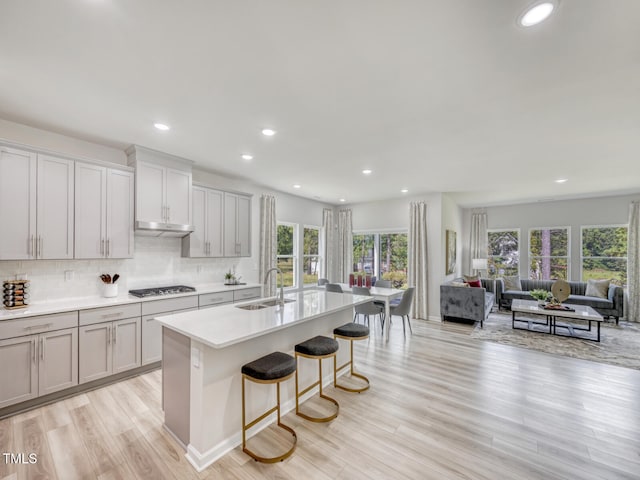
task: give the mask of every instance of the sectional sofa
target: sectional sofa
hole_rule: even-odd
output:
[[[457,286],[463,282],[462,278],[440,285],[440,309],[441,317],[444,322],[448,317],[477,321],[483,326],[483,322],[488,318],[494,304],[495,297],[491,290],[493,286],[492,280],[485,279],[481,279],[482,288]]]
[[[606,317],[613,316],[616,320],[616,325],[619,319],[624,313],[624,291],[622,287],[611,284],[608,291],[608,298],[603,298],[585,295],[587,284],[586,282],[568,282],[571,290],[571,295],[562,303],[569,304],[575,304],[591,306],[602,315]],[[529,292],[535,289],[542,289],[550,291],[554,280],[541,280],[519,279],[523,291],[513,290],[505,290],[503,278],[496,279],[496,280],[496,295],[498,302],[499,308],[510,308],[513,299],[518,299],[533,300]]]

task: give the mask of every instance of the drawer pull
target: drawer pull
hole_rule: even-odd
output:
[[[25,330],[31,330],[38,329],[49,328],[54,325],[52,324],[54,323],[46,323],[48,324],[43,324],[39,325],[31,326],[24,327]]]
[[[105,314],[101,315],[101,318],[109,318],[116,317],[120,316],[124,314],[124,312],[120,311],[122,312],[118,312],[109,314]]]

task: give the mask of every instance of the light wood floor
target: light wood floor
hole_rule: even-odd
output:
[[[0,457],[0,478],[117,479],[149,478],[224,479],[513,479],[640,479],[640,371],[556,356],[470,339],[471,326],[414,321],[414,335],[403,339],[400,321],[393,324],[390,343],[383,343],[378,335],[356,346],[357,367],[371,379],[372,390],[359,395],[327,389],[341,403],[340,416],[330,424],[312,424],[290,413],[283,419],[298,432],[298,448],[291,458],[277,465],[257,464],[237,448],[199,475],[185,460],[183,452],[163,430],[160,406],[160,372],[157,371],[0,421],[0,451],[38,453],[37,465],[6,465]]]

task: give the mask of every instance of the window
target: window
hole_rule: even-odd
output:
[[[529,229],[529,275],[530,279],[544,280],[559,279],[568,280],[570,276],[570,259],[569,248],[570,242],[569,227],[556,227],[552,228]]]
[[[501,277],[505,275],[519,275],[519,229],[506,229],[504,230],[488,230],[488,264],[489,276],[492,278]]]
[[[581,241],[582,249],[581,260],[582,268],[581,277],[584,282],[590,279],[612,279],[612,283],[623,286],[627,283],[627,240],[628,226],[582,226],[581,231]]]
[[[370,233],[353,235],[353,272],[364,272],[386,280],[390,280],[395,288],[407,288],[407,233]]]
[[[293,224],[278,223],[277,228],[277,265],[283,273],[283,279],[284,287],[296,287],[296,267],[295,269],[297,252],[296,235],[297,226]],[[280,287],[280,280],[278,274],[277,286]]]
[[[317,284],[318,278],[318,271],[320,263],[319,248],[319,228],[315,227],[305,226],[303,233],[303,285]]]

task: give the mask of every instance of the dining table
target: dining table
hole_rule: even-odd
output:
[[[389,339],[390,321],[391,321],[390,310],[390,304],[392,299],[400,297],[404,294],[405,290],[400,289],[380,287],[373,286],[369,288],[371,296],[378,300],[383,301],[385,306],[385,317],[383,331],[387,333],[383,334],[387,340]],[[339,283],[344,293],[352,293],[352,288],[346,283]],[[320,286],[319,288],[324,288],[324,286]]]

